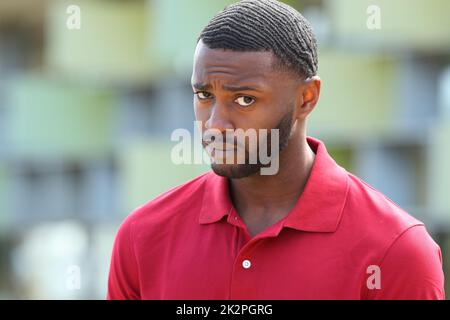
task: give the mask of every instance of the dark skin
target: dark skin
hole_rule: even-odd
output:
[[[241,52],[209,48],[200,40],[195,51],[192,81],[194,93],[194,108],[197,121],[202,121],[203,130],[210,129],[224,130],[275,128],[282,118],[290,113],[292,114],[292,126],[287,146],[279,154],[279,169],[276,175],[267,175],[255,174],[239,179],[230,179],[230,194],[233,205],[245,223],[250,235],[254,236],[287,215],[294,206],[303,191],[314,161],[315,154],[310,148],[306,140],[306,119],[316,105],[320,94],[321,81],[318,76],[305,79],[290,71],[283,71],[273,67],[277,58],[270,52]],[[238,164],[220,164],[220,171],[226,176],[230,167]],[[247,87],[238,89],[235,87]]]

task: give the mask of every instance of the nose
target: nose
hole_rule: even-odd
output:
[[[230,119],[230,115],[226,105],[225,104],[216,102],[212,107],[208,119],[205,123],[205,128],[208,129],[217,130],[222,133],[227,130],[234,129],[233,125]]]

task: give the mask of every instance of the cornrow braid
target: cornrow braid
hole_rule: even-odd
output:
[[[271,51],[278,58],[277,66],[297,72],[301,76],[310,77],[316,75],[318,67],[317,42],[310,23],[295,9],[285,4],[275,0],[243,0],[230,5],[214,16],[202,31],[198,39],[211,49],[228,49],[236,51]]]

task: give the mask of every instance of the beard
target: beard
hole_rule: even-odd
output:
[[[259,172],[261,168],[270,166],[270,162],[266,164],[261,163],[259,156],[259,145],[258,150],[254,151],[258,154],[256,163],[249,163],[250,154],[248,150],[245,150],[245,163],[241,164],[225,164],[227,163],[220,164],[212,162],[211,166],[212,170],[218,175],[232,179],[238,179],[251,176]],[[292,111],[287,113],[280,121],[275,128],[279,130],[279,140],[277,154],[266,154],[271,158],[279,156],[282,151],[286,148],[288,144],[293,123],[292,119],[293,109]],[[267,143],[267,151],[271,152],[271,143],[272,139],[271,130],[268,130],[267,139],[262,142]]]

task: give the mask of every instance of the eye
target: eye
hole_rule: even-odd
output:
[[[248,107],[249,106],[255,102],[255,99],[249,96],[242,96],[238,98],[234,101],[236,102],[240,105],[244,107]]]
[[[208,99],[212,97],[212,94],[208,92],[202,91],[197,92],[193,93],[198,96],[197,97],[201,100],[203,100]]]

